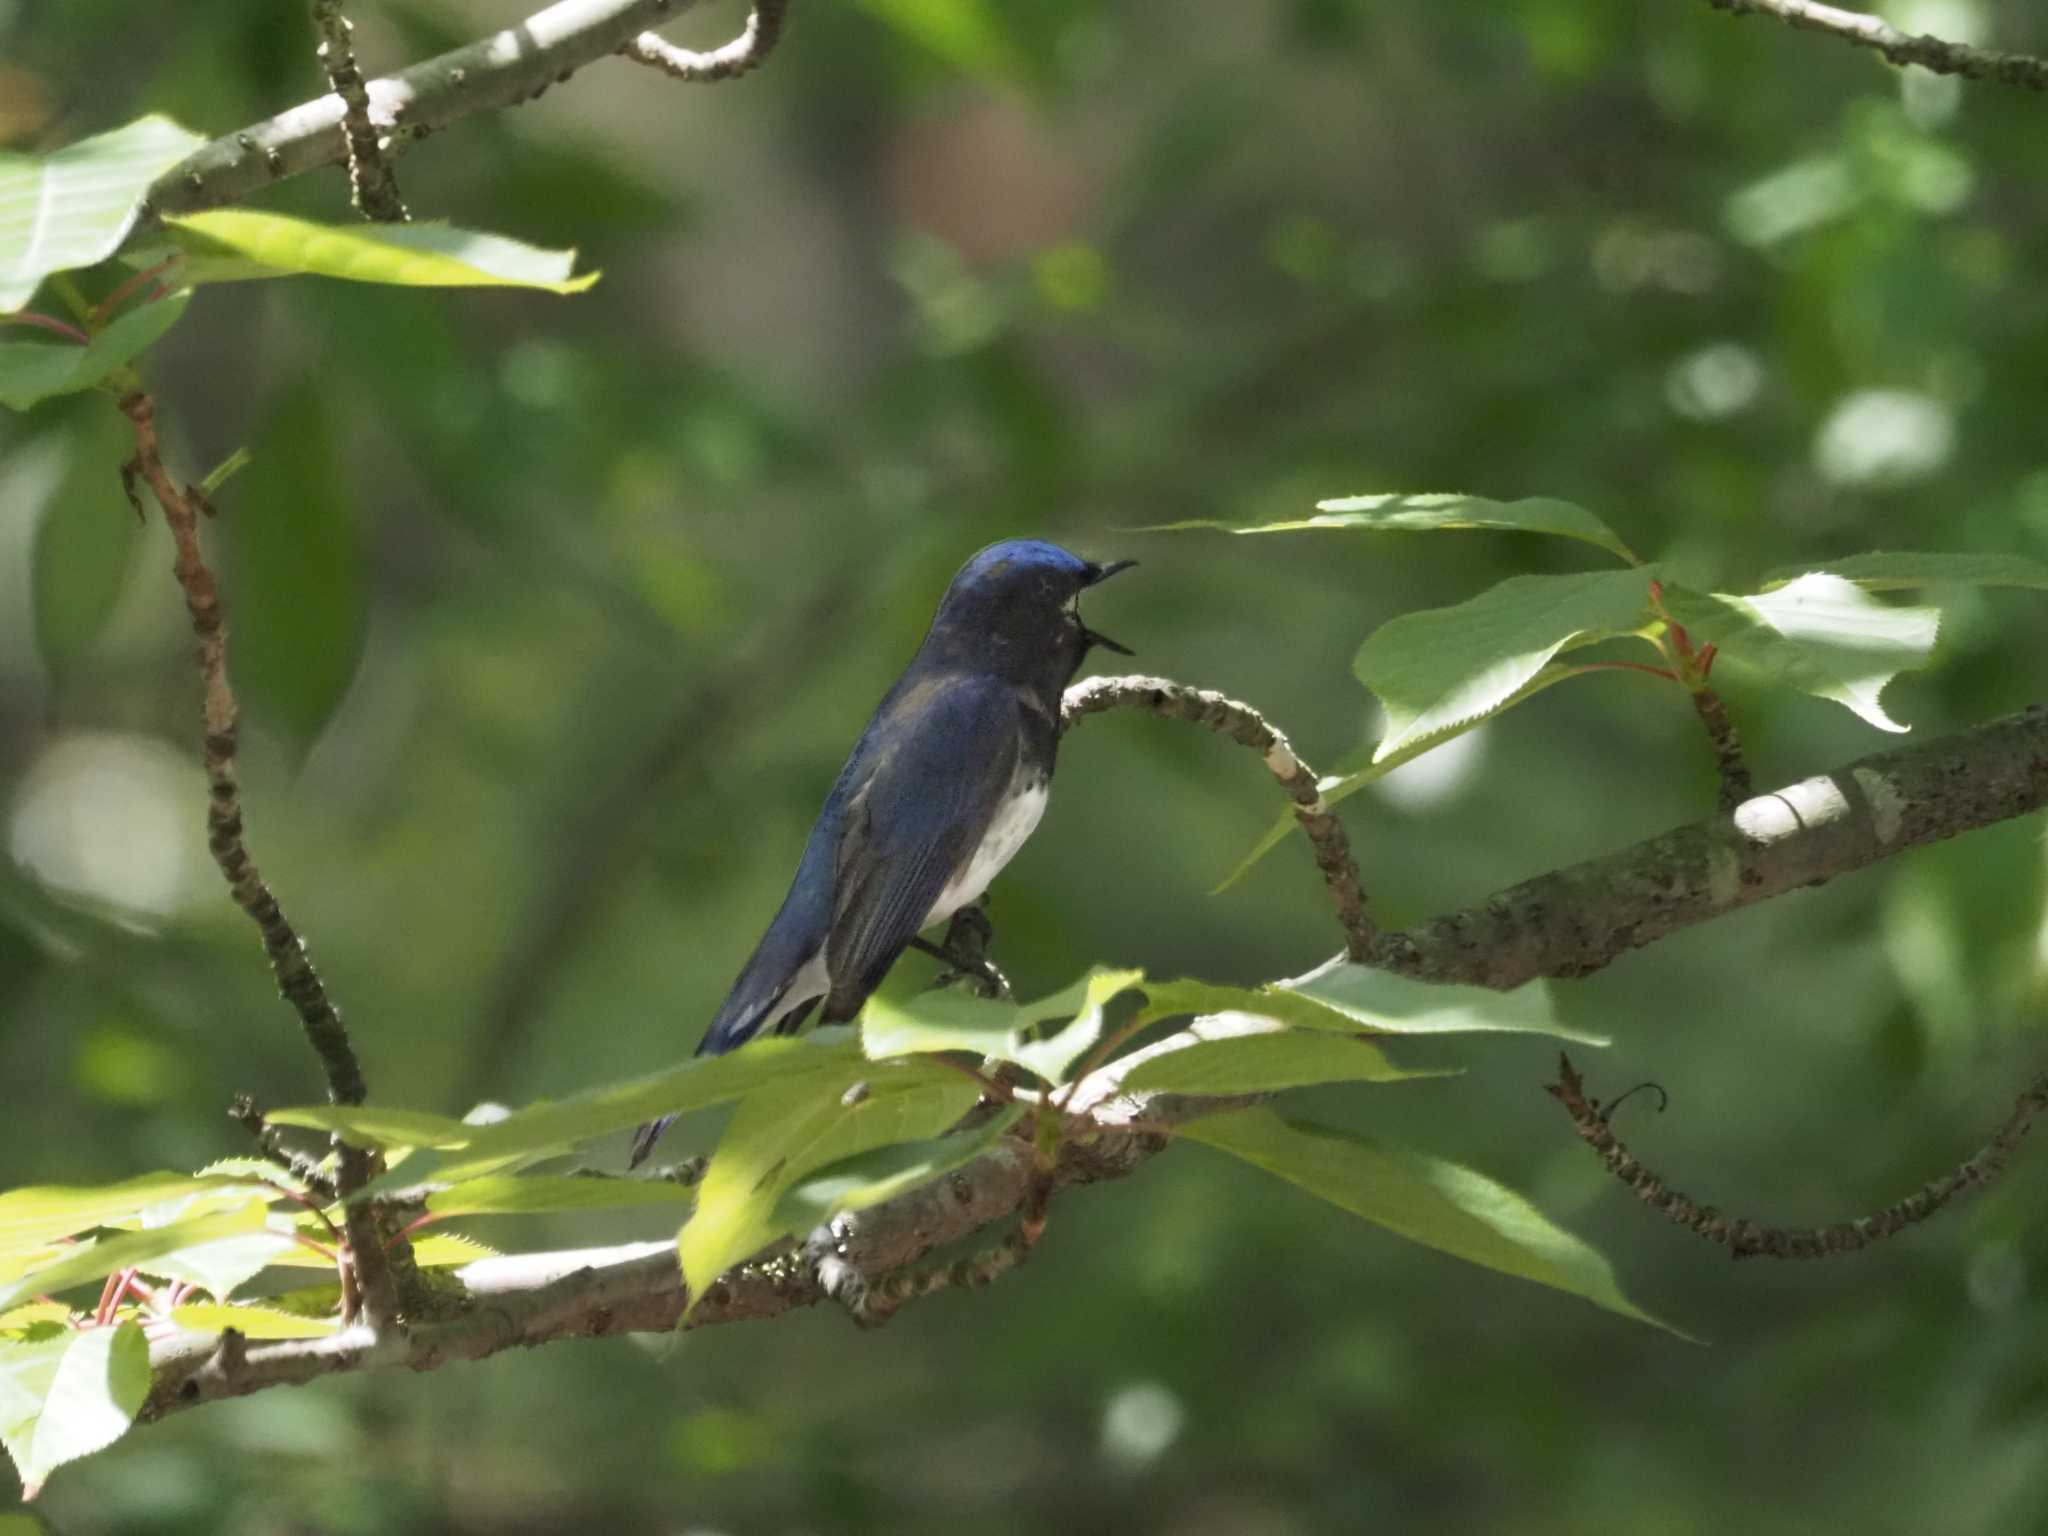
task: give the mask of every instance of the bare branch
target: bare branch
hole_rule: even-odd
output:
[[[758,0],[741,34],[729,43],[710,51],[691,51],[667,42],[652,32],[644,32],[621,47],[619,52],[639,63],[650,65],[686,83],[714,83],[740,77],[763,63],[779,41],[789,0]]]
[[[1873,755],[1834,771],[1751,798],[1736,808],[1593,860],[1536,877],[1465,909],[1375,941],[1370,962],[1425,979],[1466,982],[1506,989],[1538,977],[1578,977],[1599,970],[1621,955],[1683,929],[1801,887],[1817,884],[1922,845],[2038,810],[2048,802],[2048,705],[2037,705],[1949,738]]]
[[[372,120],[369,97],[351,45],[352,24],[342,13],[342,0],[313,0],[312,15],[323,39],[317,54],[329,81],[343,105],[343,123],[353,203],[366,219],[381,222],[409,222],[410,216],[400,196],[393,171],[383,153],[378,130]]]
[[[2040,1073],[2019,1097],[2011,1114],[1980,1152],[1911,1195],[1874,1214],[1824,1227],[1788,1228],[1727,1215],[1676,1190],[1646,1166],[1615,1136],[1598,1102],[1585,1097],[1581,1078],[1565,1055],[1559,1055],[1559,1081],[1545,1089],[1565,1106],[1581,1138],[1594,1148],[1609,1171],[1651,1207],[1699,1237],[1727,1248],[1733,1258],[1766,1257],[1781,1259],[1826,1258],[1855,1252],[1922,1222],[1958,1195],[1986,1185],[2003,1173],[2035,1116],[2048,1105],[2048,1072]]]
[[[1733,813],[1753,793],[1753,781],[1742,752],[1740,737],[1728,715],[1725,703],[1714,689],[1703,686],[1691,691],[1691,701],[1713,747],[1720,784],[1719,810],[1725,814]]]
[[[490,36],[365,84],[370,123],[382,137],[385,155],[396,155],[416,140],[471,116],[531,100],[586,66],[613,55],[647,29],[675,19],[693,0],[561,0]],[[151,214],[185,213],[236,202],[271,184],[325,166],[348,163],[349,149],[343,100],[331,92],[206,144],[164,174],[151,188],[146,203]]]
[[[1934,72],[2002,83],[2034,90],[2048,90],[2048,60],[2021,54],[1980,49],[1927,35],[1910,35],[1895,28],[1877,16],[1807,0],[1707,0],[1716,9],[1736,15],[1766,15],[1795,28],[1823,33],[1877,51],[1895,65],[1916,65]]]
[[[1261,753],[1268,768],[1295,805],[1294,813],[1310,842],[1347,938],[1347,951],[1353,959],[1363,959],[1375,941],[1374,929],[1365,911],[1365,899],[1343,825],[1322,799],[1315,773],[1295,755],[1287,739],[1250,706],[1220,694],[1160,678],[1129,676],[1089,678],[1069,689],[1062,703],[1062,731],[1089,715],[1120,707],[1138,708],[1162,717],[1202,725]]]

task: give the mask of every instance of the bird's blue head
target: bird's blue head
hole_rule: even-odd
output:
[[[1018,681],[1037,682],[1055,690],[1064,688],[1091,649],[1098,646],[1129,656],[1128,648],[1088,628],[1077,612],[1081,591],[1136,563],[1128,559],[1098,564],[1043,540],[1017,539],[991,545],[970,558],[953,579],[939,607],[927,644]]]

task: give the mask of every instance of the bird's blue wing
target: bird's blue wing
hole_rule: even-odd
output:
[[[849,800],[840,842],[827,963],[833,986],[824,1017],[831,1021],[851,1018],[924,924],[943,890],[974,854],[1015,780],[1021,750],[1020,701],[1014,686],[986,675],[952,673],[919,679],[892,701],[876,724],[873,758]]]

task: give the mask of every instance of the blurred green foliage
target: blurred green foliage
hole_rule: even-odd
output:
[[[439,1112],[558,1094],[679,1059],[772,910],[837,763],[966,552],[1020,531],[1145,561],[1091,609],[1153,669],[1252,699],[1324,770],[1360,762],[1375,732],[1350,659],[1376,625],[1518,574],[1596,569],[1597,554],[1528,535],[1219,537],[1118,532],[1163,521],[1293,519],[1330,496],[1396,489],[1575,499],[1698,588],[1870,548],[2048,555],[2048,218],[2038,97],[1891,70],[1863,51],[1673,2],[967,4],[804,5],[759,77],[691,91],[619,61],[417,147],[398,168],[414,209],[547,246],[575,245],[606,280],[578,300],[292,284],[205,291],[149,364],[173,457],[195,477],[245,443],[257,458],[219,497],[241,677],[250,841],[348,1014],[379,1098]],[[1387,1240],[1200,1148],[1058,1207],[1038,1255],[990,1292],[928,1301],[876,1336],[824,1315],[665,1341],[564,1346],[414,1378],[339,1381],[191,1414],[58,1475],[37,1507],[60,1532],[768,1531],[1573,1532],[2033,1531],[2048,1496],[2048,1255],[2032,1158],[2003,1185],[1880,1251],[1824,1267],[1731,1266],[1615,1189],[1539,1091],[1550,1052],[1536,1041],[1472,1053],[1468,1076],[1311,1099],[1314,1117],[1465,1161],[1521,1190],[1611,1256],[1628,1292],[1709,1350]],[[307,1100],[313,1066],[204,857],[190,645],[160,525],[138,533],[111,480],[105,402],[85,397],[0,419],[0,796],[13,858],[0,862],[0,1183],[104,1180],[241,1151],[224,1099]],[[1623,1111],[1637,1148],[1704,1200],[1793,1222],[1882,1205],[1974,1148],[2039,1055],[2044,936],[2038,829],[2013,823],[1696,931],[1558,992],[1566,1019],[1618,1041],[1589,1066],[1598,1092],[1654,1075],[1673,1109]],[[1102,962],[1246,983],[1300,972],[1338,943],[1305,849],[1282,848],[1221,898],[1202,896],[1274,814],[1263,773],[1193,733],[1119,715],[1076,733],[1051,814],[995,893],[1000,958],[1028,996]],[[1547,694],[1347,804],[1377,917],[1401,924],[1695,816],[1713,802],[1712,763],[1677,692],[1617,673]],[[311,28],[234,1],[0,0],[0,120],[14,147],[47,148],[154,111],[220,133],[316,92]],[[1887,690],[1888,712],[1931,735],[2040,698],[2048,618],[2029,592],[1947,593],[1934,665]],[[1880,743],[1843,709],[1729,679],[1728,700],[1764,782],[1797,777]],[[514,3],[354,4],[373,70],[515,19]],[[1895,18],[2010,48],[2048,48],[2035,7],[1960,0]],[[596,1242],[662,1228],[634,1212],[466,1222],[485,1241]],[[340,172],[290,182],[265,207],[344,218]],[[266,591],[319,547],[317,608],[265,613]],[[674,29],[709,42],[738,23],[721,12]]]

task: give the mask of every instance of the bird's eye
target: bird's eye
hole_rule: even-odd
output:
[[[1039,578],[1038,589],[1041,597],[1048,600],[1056,599],[1058,595],[1058,585],[1050,576]]]

